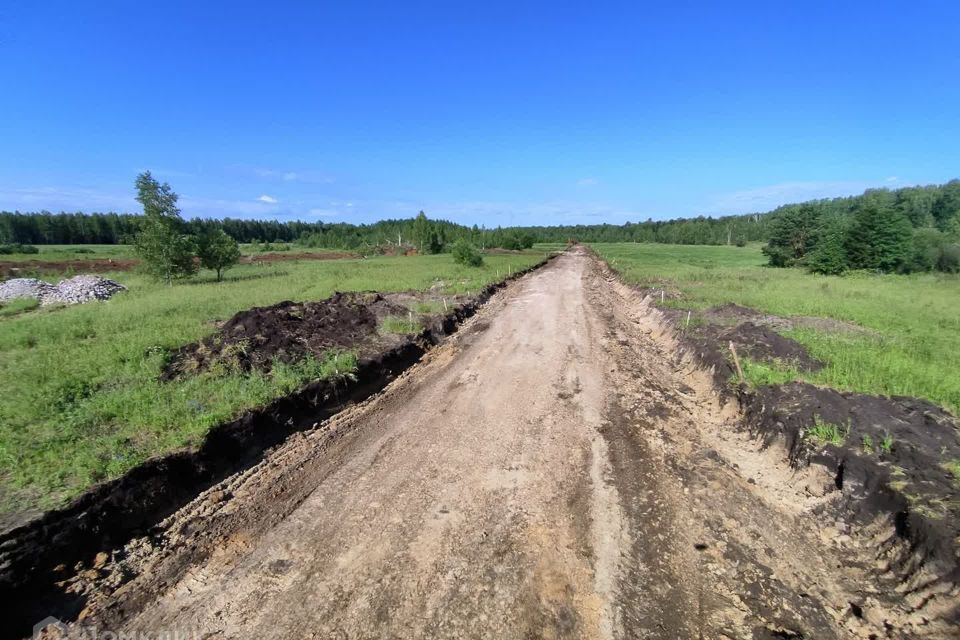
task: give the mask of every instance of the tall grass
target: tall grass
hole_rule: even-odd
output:
[[[960,285],[958,276],[942,274],[887,275],[856,273],[840,277],[810,275],[798,269],[778,269],[767,267],[758,247],[690,246],[625,244],[594,244],[594,249],[630,281],[650,285],[672,284],[679,288],[683,297],[666,302],[677,307],[699,309],[729,301],[777,315],[826,317],[854,323],[867,331],[824,331],[802,328],[787,333],[807,347],[811,355],[828,363],[824,371],[802,374],[806,380],[842,389],[885,395],[909,395],[929,399],[957,414],[960,407]]]
[[[301,301],[322,299],[337,291],[396,291],[437,287],[448,294],[475,292],[501,274],[525,268],[542,258],[542,254],[490,255],[481,269],[456,266],[449,256],[389,257],[350,260],[289,262],[272,266],[242,265],[230,271],[221,284],[211,275],[173,286],[155,283],[133,272],[106,274],[130,288],[109,301],[61,308],[43,308],[0,319],[0,500],[0,511],[21,509],[26,496],[39,495],[42,507],[58,504],[98,481],[120,474],[148,457],[198,443],[211,426],[290,392],[308,379],[338,374],[349,362],[305,362],[277,368],[271,374],[207,373],[167,383],[157,382],[167,352],[181,345],[201,339],[216,330],[216,324],[241,310],[288,300]]]

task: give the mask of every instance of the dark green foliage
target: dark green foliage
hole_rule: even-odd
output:
[[[469,266],[478,267],[483,264],[483,257],[475,247],[464,240],[458,240],[453,246],[451,251],[453,259],[457,263]]]
[[[944,247],[948,244],[946,234],[934,228],[927,227],[915,229],[913,235],[912,250],[910,258],[905,266],[907,271],[933,271],[940,265]]]
[[[848,260],[845,245],[846,237],[846,230],[842,220],[834,218],[824,224],[819,234],[819,241],[808,257],[807,266],[811,272],[826,275],[842,275],[847,269]]]
[[[222,273],[237,263],[241,255],[238,243],[221,229],[202,234],[198,239],[198,254],[202,267],[216,271],[218,281],[222,280]]]
[[[39,250],[36,246],[16,243],[4,244],[0,245],[0,255],[23,254],[39,254]]]
[[[937,226],[944,230],[950,220],[960,215],[960,180],[955,179],[947,183],[940,188],[938,197],[932,208],[932,215]]]
[[[499,246],[504,249],[511,250],[520,250],[522,247],[520,240],[517,235],[511,234],[502,241]]]
[[[928,188],[918,187],[903,188],[896,192],[895,207],[908,218],[914,227],[924,227],[933,226],[934,220],[932,212],[938,198],[937,192]]]
[[[767,257],[771,266],[780,267],[791,266],[801,263],[817,242],[821,224],[821,212],[815,205],[804,204],[786,209],[775,218],[768,243],[763,252]]]
[[[937,268],[941,271],[948,273],[960,273],[960,244],[956,243],[951,243],[943,246],[941,254]]]
[[[428,241],[425,248],[426,252],[430,254],[437,254],[441,252],[443,248],[443,245],[437,232],[433,230],[431,230],[428,237]]]
[[[913,232],[909,221],[902,213],[891,207],[887,207],[868,201],[855,214],[846,238],[846,248],[851,268],[875,270],[888,272],[897,270],[905,266],[911,256]]]
[[[159,184],[148,171],[137,177],[136,186],[138,194],[136,199],[144,205],[144,217],[141,230],[135,239],[136,252],[143,262],[143,269],[149,274],[168,283],[175,279],[188,277],[196,273],[198,266],[194,260],[196,249],[194,240],[181,232],[183,224],[176,206],[177,197],[168,184]]]

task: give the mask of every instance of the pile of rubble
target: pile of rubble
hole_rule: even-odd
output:
[[[124,286],[112,280],[92,275],[79,275],[62,281],[55,285],[33,278],[18,278],[0,282],[0,304],[19,298],[33,298],[38,300],[41,305],[60,304],[77,304],[95,300],[107,300],[117,292],[127,290]]]

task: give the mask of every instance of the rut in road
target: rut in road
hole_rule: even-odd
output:
[[[213,487],[166,522],[164,535],[134,543],[85,588],[91,597],[80,624],[132,632],[183,629],[216,637],[496,638],[734,638],[845,637],[870,625],[849,615],[849,597],[859,576],[843,572],[794,503],[771,499],[772,489],[750,483],[734,462],[742,443],[725,436],[738,416],[722,408],[706,374],[679,355],[670,335],[636,293],[607,276],[591,253],[576,247],[498,295],[456,335],[374,398],[291,440],[256,467]]]

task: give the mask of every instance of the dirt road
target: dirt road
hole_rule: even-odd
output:
[[[851,611],[851,600],[864,603],[864,586],[855,570],[839,569],[831,537],[843,533],[804,517],[807,509],[821,498],[801,488],[831,479],[792,474],[731,428],[736,415],[723,410],[707,375],[681,356],[657,316],[634,292],[607,276],[586,250],[576,249],[511,285],[451,339],[375,398],[290,441],[260,465],[211,489],[168,521],[163,536],[135,544],[96,575],[80,625],[155,633],[177,629],[203,637],[432,638],[821,638],[866,636],[896,612]]]

